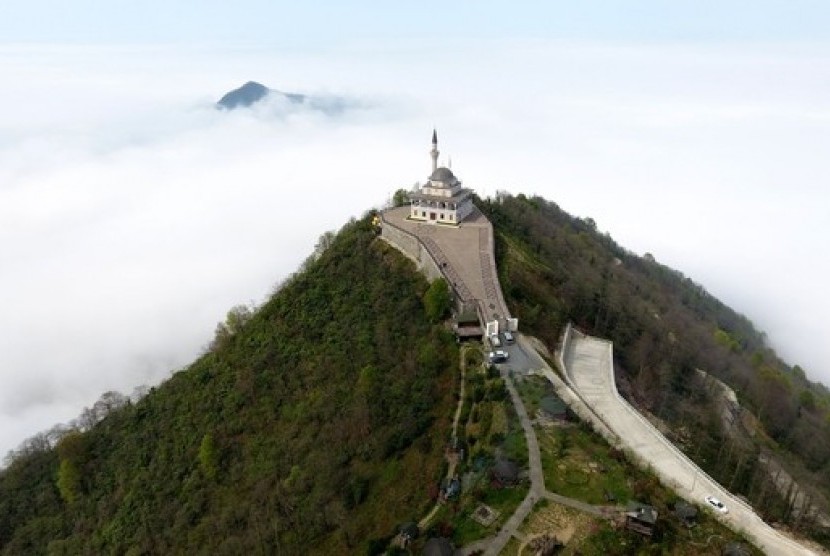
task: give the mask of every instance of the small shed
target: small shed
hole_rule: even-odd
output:
[[[694,527],[697,523],[697,519],[698,511],[696,507],[684,501],[680,500],[675,505],[674,513],[683,524],[688,528]]]
[[[657,510],[652,506],[638,502],[631,501],[627,505],[625,517],[626,528],[649,537],[653,536],[658,514]]]
[[[733,542],[724,546],[721,552],[723,556],[750,556],[751,552],[748,547],[738,542]]]
[[[419,535],[420,532],[418,526],[415,522],[408,522],[401,525],[399,529],[399,533],[406,541],[410,541],[416,539]]]
[[[552,421],[563,422],[567,421],[567,405],[557,396],[551,394],[545,396],[540,400],[538,414],[542,419]]]
[[[456,497],[460,494],[461,490],[461,483],[458,477],[453,477],[453,478],[446,480],[441,490],[442,496],[446,499],[452,499]]]
[[[454,327],[456,335],[459,341],[464,340],[481,340],[484,335],[484,331],[481,325],[475,306],[471,305],[463,304],[457,314]]]
[[[503,458],[496,461],[491,471],[492,478],[503,486],[508,486],[516,484],[518,482],[519,474],[519,469],[516,463],[508,459]]]
[[[455,550],[448,539],[441,537],[436,537],[428,540],[424,546],[423,552],[423,556],[454,556]]]

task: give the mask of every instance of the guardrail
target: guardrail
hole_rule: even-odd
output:
[[[607,344],[607,370],[611,390],[614,397],[626,411],[641,423],[657,441],[674,453],[692,475],[694,481],[696,475],[706,479],[721,490],[719,494],[724,495],[749,511],[755,512],[750,505],[733,495],[671,442],[649,421],[626,400],[620,394],[616,387],[613,360],[613,342],[605,339],[593,337],[593,340]],[[579,331],[575,331],[570,323],[568,323],[563,338],[563,347],[561,351],[561,363],[569,385],[582,397],[571,376],[571,371],[565,363],[565,351],[570,348],[571,341],[574,333],[581,334]],[[681,488],[693,493],[693,488],[674,482]]]
[[[466,303],[474,303],[482,326],[486,323],[486,313],[483,300],[473,297],[468,287],[462,281],[453,267],[449,264],[449,260],[443,253],[434,241],[426,242],[421,238],[391,221],[386,215],[388,209],[379,212],[384,226],[389,226],[414,241],[429,258],[435,268],[445,279],[457,298]],[[388,238],[384,238],[405,254],[419,262],[420,254],[408,253],[405,247],[397,245]]]
[[[611,390],[615,398],[624,408],[630,414],[645,426],[657,440],[675,454],[684,464],[690,472],[706,479],[721,490],[721,494],[740,505],[745,509],[754,513],[754,509],[748,504],[733,494],[701,468],[682,451],[665,437],[656,427],[620,395],[615,383],[615,378],[613,364],[613,342],[606,340],[598,339],[608,344],[608,371],[610,375]],[[689,491],[693,493],[694,489],[690,487]]]

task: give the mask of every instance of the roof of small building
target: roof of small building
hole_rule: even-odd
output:
[[[508,481],[514,481],[518,479],[519,469],[516,463],[508,459],[498,459],[492,469],[493,472],[498,479]]]
[[[657,510],[652,506],[638,502],[630,501],[627,505],[626,515],[636,519],[639,521],[651,524],[655,524],[657,520]]]
[[[439,167],[434,170],[429,178],[432,181],[438,181],[443,182],[447,184],[452,184],[458,181],[451,170],[445,167]]]
[[[461,490],[461,481],[457,477],[447,480],[443,489],[445,496],[451,498],[460,494]]]
[[[448,539],[444,538],[439,538],[435,537],[428,540],[425,545],[423,551],[423,556],[453,556],[455,551]]]
[[[412,539],[414,539],[418,537],[420,531],[418,525],[414,522],[408,522],[401,525],[399,530],[401,534],[405,535]]]
[[[474,306],[469,306],[465,304],[462,309],[458,314],[456,321],[460,324],[471,324],[480,325],[478,314]]]
[[[693,505],[681,500],[675,504],[674,512],[677,516],[682,519],[686,520],[693,519],[697,516],[698,512],[697,508]]]
[[[749,556],[751,552],[747,547],[742,544],[738,542],[734,542],[725,546],[722,550],[722,554],[725,556]]]

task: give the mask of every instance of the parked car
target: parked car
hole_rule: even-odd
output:
[[[489,353],[489,359],[490,363],[502,363],[508,360],[509,355],[506,351],[500,350],[496,350]]]
[[[497,348],[501,347],[501,341],[498,334],[492,334],[489,338],[490,343],[492,347]]]
[[[729,511],[723,503],[718,499],[713,496],[706,496],[705,499],[708,505],[718,512],[725,514]]]
[[[504,339],[507,344],[513,344],[515,340],[515,338],[511,331],[505,331],[503,334]]]

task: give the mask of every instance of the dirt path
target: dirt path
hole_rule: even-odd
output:
[[[457,437],[457,431],[465,395],[466,371],[466,354],[471,349],[477,349],[470,346],[463,346],[460,351],[459,355],[460,359],[459,365],[460,371],[460,386],[459,399],[453,421],[452,430],[452,444],[454,447]],[[442,502],[438,501],[430,511],[418,524],[419,530],[424,530],[428,525],[440,507]],[[448,468],[446,478],[451,479],[454,475],[458,460],[457,454],[448,456]]]

